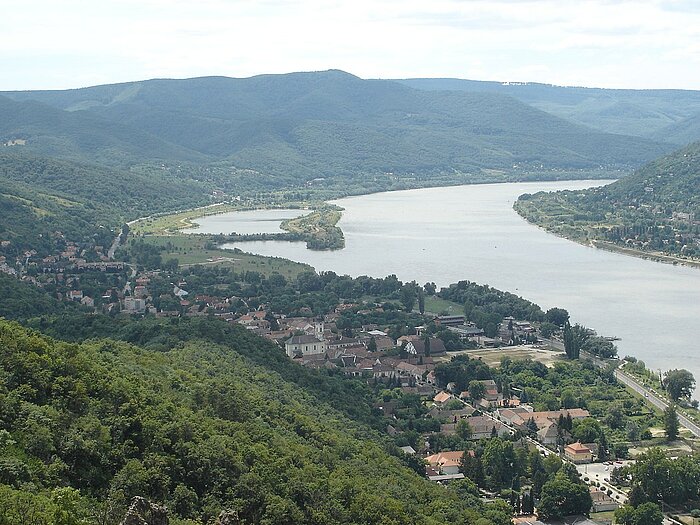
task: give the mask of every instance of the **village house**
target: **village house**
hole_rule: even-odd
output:
[[[529,419],[533,419],[539,430],[553,422],[558,422],[560,416],[566,418],[570,416],[572,420],[587,418],[591,416],[587,410],[578,408],[538,412],[533,412],[529,406],[525,405],[520,406],[500,409],[497,411],[499,419],[509,425],[522,430],[527,430],[527,423]]]
[[[437,406],[443,406],[448,402],[454,398],[454,396],[444,391],[440,391],[437,395],[434,396],[433,401]]]
[[[591,449],[584,445],[578,442],[567,445],[564,449],[564,453],[565,457],[572,461],[573,463],[577,464],[588,463],[592,462],[592,453]]]
[[[604,491],[595,487],[590,487],[590,493],[593,504],[591,511],[594,512],[607,512],[616,510],[620,505]]]
[[[507,427],[500,422],[485,416],[473,416],[466,419],[469,424],[471,431],[470,440],[488,439],[495,433],[497,436],[502,437],[509,435],[511,432]]]
[[[146,308],[146,303],[145,299],[129,296],[124,298],[124,311],[128,313],[144,313]]]
[[[460,464],[465,451],[446,451],[444,452],[440,452],[429,456],[425,458],[426,463],[438,471],[442,475],[455,475],[459,474]]]
[[[433,319],[435,325],[439,327],[459,326],[465,324],[465,315],[444,315],[442,316],[438,316]]]
[[[83,298],[83,292],[80,290],[71,290],[67,292],[67,296],[68,300],[75,301],[81,301]]]
[[[555,422],[547,422],[549,423],[537,430],[537,440],[541,443],[545,445],[555,445],[558,443],[560,436],[560,430],[558,424]]]
[[[428,339],[428,348],[424,339],[412,340],[406,344],[405,350],[408,354],[418,356],[441,356],[446,354],[446,350],[443,341],[438,338],[432,338]]]
[[[88,307],[93,307],[95,306],[94,301],[91,297],[87,296],[83,296],[83,298],[81,300],[81,304]]]

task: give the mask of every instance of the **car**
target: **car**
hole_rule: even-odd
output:
[[[617,460],[619,461],[615,461],[616,464],[618,464],[622,465],[623,463],[624,462]]]
[[[608,471],[609,470],[609,466],[606,465],[604,468],[605,471]]]

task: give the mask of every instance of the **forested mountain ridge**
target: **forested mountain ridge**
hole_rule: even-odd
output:
[[[700,257],[700,142],[696,142],[670,155],[662,157],[644,166],[633,174],[605,187],[585,190],[520,196],[515,209],[529,220],[568,237],[588,241],[602,241],[646,252],[656,252],[693,259]]]
[[[568,87],[537,83],[500,82],[467,80],[450,78],[416,78],[397,81],[418,89],[498,93],[513,97],[525,103],[558,116],[602,131],[650,138],[679,145],[683,145],[700,139],[700,126],[690,124],[700,116],[700,91],[665,89],[653,89],[645,90]]]
[[[119,519],[131,496],[140,495],[166,502],[174,515],[173,523],[192,523],[187,518],[210,520],[223,509],[232,510],[245,523],[426,523],[510,523],[510,510],[506,504],[485,504],[474,495],[432,484],[402,464],[398,456],[391,456],[381,438],[361,423],[353,422],[305,390],[244,358],[238,351],[282,352],[238,327],[220,345],[193,338],[158,352],[106,339],[76,344],[59,342],[0,319],[0,451],[3,457],[0,470],[0,515],[10,520],[27,510],[37,517],[63,515],[107,524]]]
[[[3,94],[17,101],[37,100],[67,114],[79,115],[133,129],[208,158],[224,159],[238,166],[277,176],[291,175],[298,181],[328,177],[344,177],[357,174],[435,174],[447,172],[478,173],[482,170],[527,171],[567,170],[635,166],[669,150],[665,144],[635,137],[601,133],[548,114],[502,94],[419,91],[392,81],[366,80],[338,71],[281,75],[265,75],[243,79],[208,77],[179,80],[154,80],[63,91],[7,92]]]
[[[172,144],[133,126],[127,126],[115,121],[107,121],[99,116],[85,112],[67,112],[34,100],[16,101],[4,96],[0,96],[0,144],[12,143],[18,141],[26,141],[26,144],[12,146],[16,148],[28,149],[34,153],[58,158],[98,162],[113,165],[132,164],[146,159],[174,161],[178,160],[201,161],[206,160],[205,156]]]
[[[212,184],[174,176],[162,171],[137,172],[28,154],[20,149],[8,148],[0,153],[0,240],[12,242],[16,251],[45,248],[56,231],[74,241],[82,241],[101,234],[108,245],[111,241],[112,231],[125,221],[153,213],[209,203]]]
[[[663,141],[684,144],[696,141],[700,138],[700,110],[699,112],[680,121],[671,124],[656,132],[652,138]]]

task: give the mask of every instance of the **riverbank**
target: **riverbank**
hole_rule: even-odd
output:
[[[619,177],[620,173],[603,170],[578,170],[522,173],[516,174],[495,170],[478,174],[452,174],[445,176],[395,180],[389,179],[348,188],[339,186],[320,187],[308,182],[305,188],[290,188],[252,196],[241,196],[204,206],[143,217],[128,222],[132,234],[151,235],[172,235],[183,230],[197,228],[196,219],[230,212],[249,211],[264,209],[305,209],[312,210],[308,217],[284,221],[280,227],[288,233],[267,234],[263,237],[257,236],[238,235],[230,242],[265,240],[304,241],[311,250],[335,250],[344,248],[344,234],[337,224],[341,217],[342,209],[327,201],[350,197],[421,189],[491,184],[562,181],[605,180],[611,177]]]
[[[523,219],[543,230],[563,238],[586,246],[661,263],[686,266],[693,268],[700,268],[700,259],[656,250],[645,250],[633,244],[641,244],[640,236],[647,244],[651,244],[654,233],[638,234],[634,236],[630,234],[623,238],[627,243],[612,242],[604,239],[611,237],[610,232],[622,230],[629,231],[634,229],[636,223],[618,216],[603,215],[602,212],[596,214],[578,204],[571,194],[564,192],[560,194],[522,195],[513,203],[513,208]],[[693,246],[692,241],[688,241],[689,246]]]

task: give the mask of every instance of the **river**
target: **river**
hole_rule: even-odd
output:
[[[331,270],[339,274],[381,276],[396,274],[402,281],[433,282],[440,286],[466,279],[516,293],[546,308],[560,306],[570,311],[572,320],[595,329],[602,335],[622,337],[618,344],[620,355],[635,355],[653,369],[687,368],[700,380],[698,332],[700,328],[700,270],[659,263],[587,247],[555,236],[529,224],[511,209],[519,194],[566,189],[579,189],[599,185],[602,181],[564,181],[460,186],[384,193],[347,198],[335,202],[346,209],[339,224],[345,235],[347,248],[333,252],[308,251],[304,244],[275,241],[260,241],[231,245],[252,253],[282,257],[307,263],[319,270]],[[201,227],[195,231],[219,233],[222,229],[208,230],[208,222],[215,217],[198,218]],[[234,213],[227,218],[234,221],[231,231],[236,230]]]

